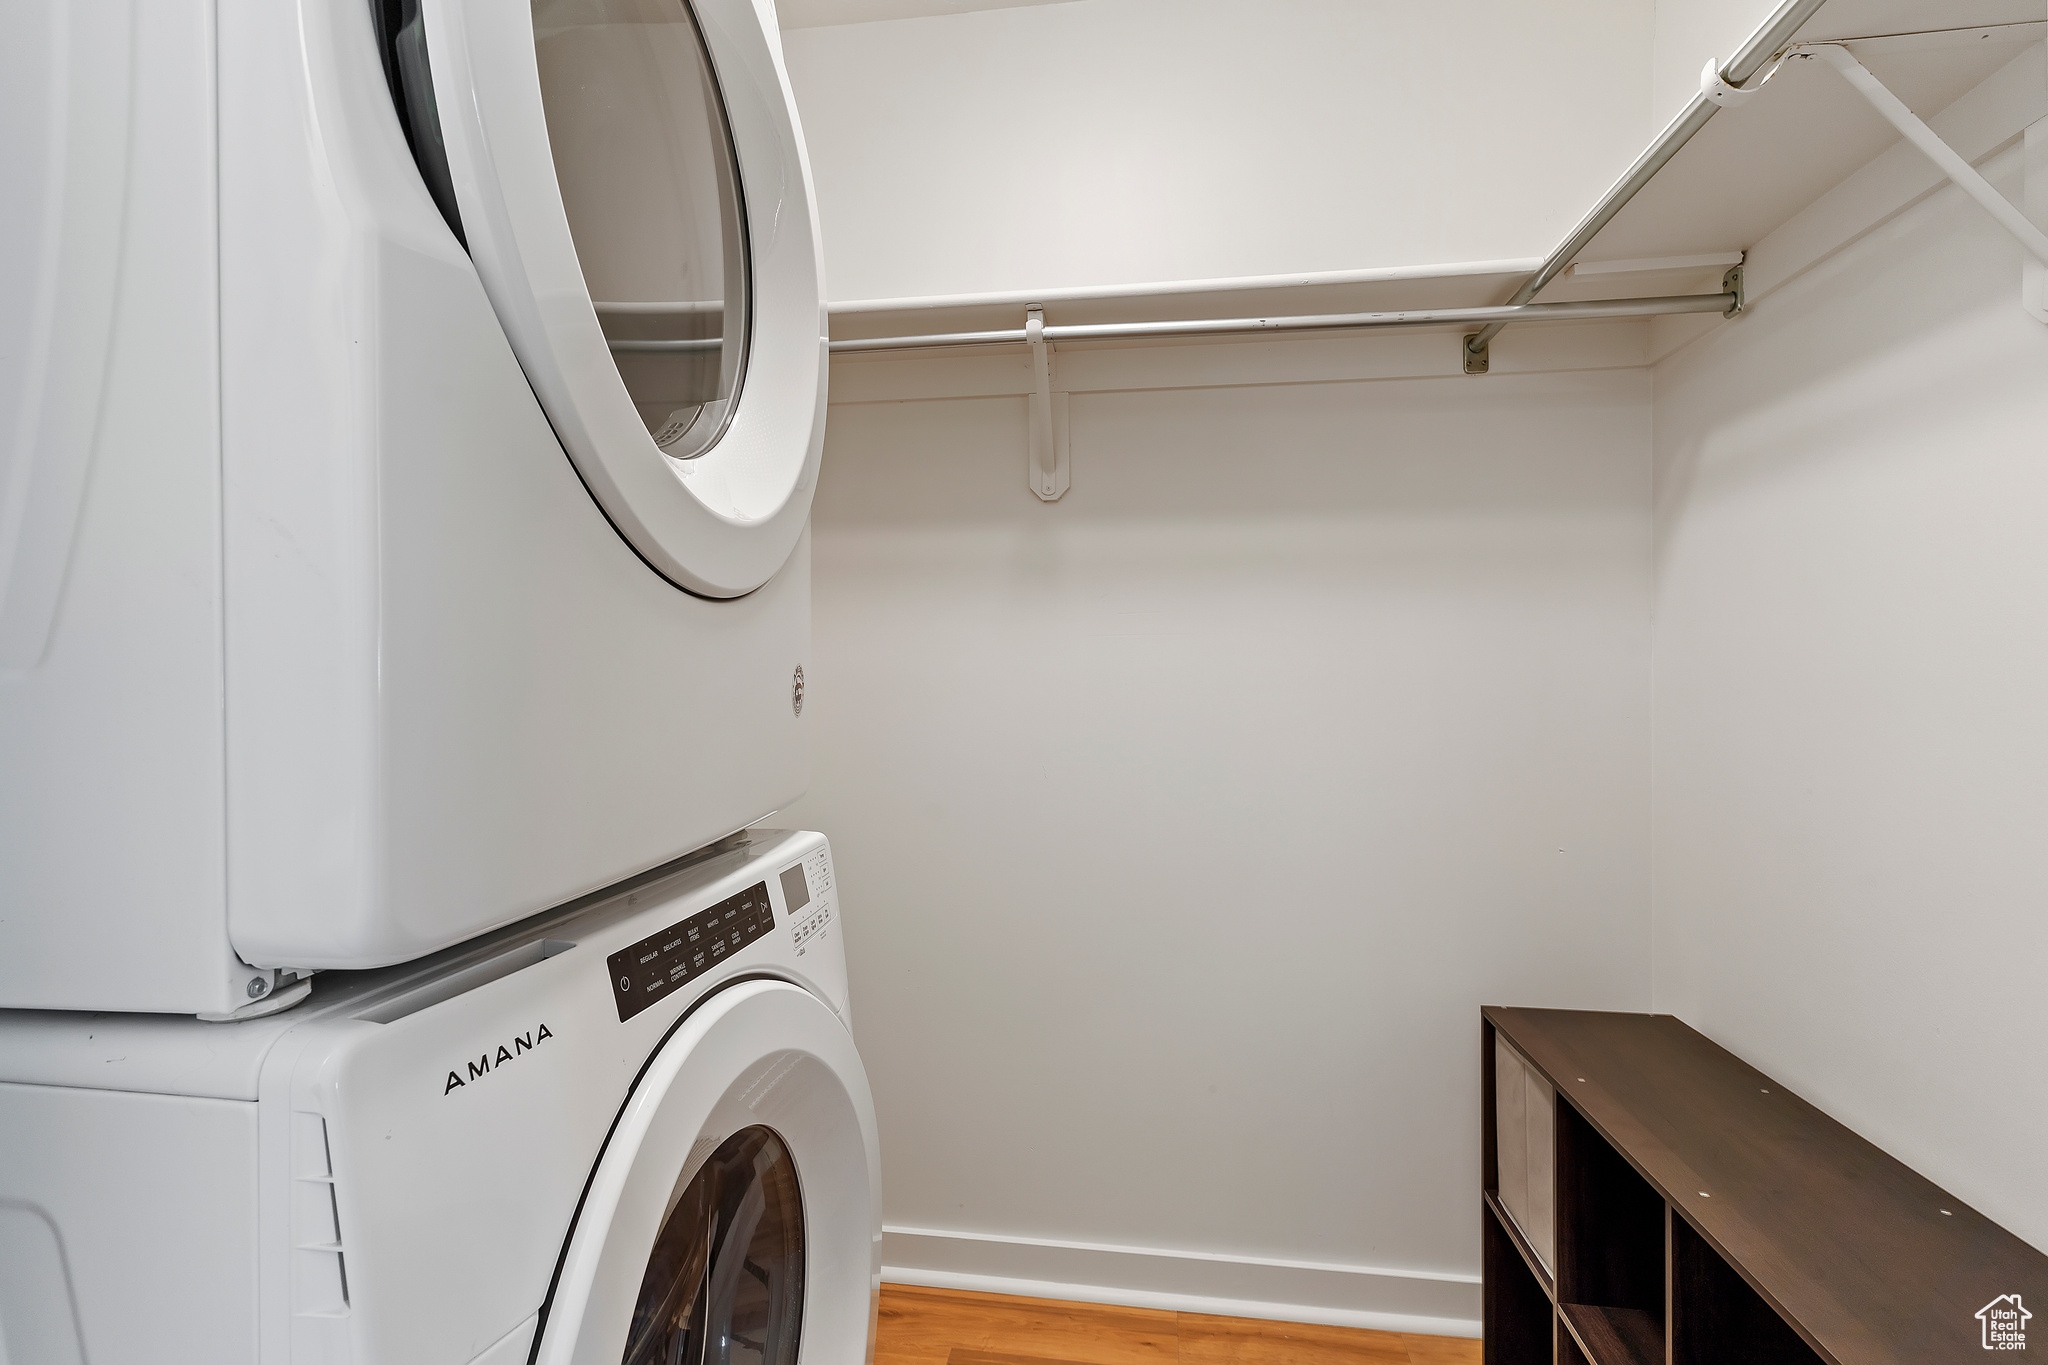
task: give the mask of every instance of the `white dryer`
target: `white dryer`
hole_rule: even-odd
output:
[[[658,1365],[844,1365],[870,1358],[878,1277],[878,1172],[872,1099],[850,1035],[832,863],[822,835],[773,831],[605,897],[408,967],[322,976],[298,1010],[216,1025],[187,1018],[0,1010],[0,1360],[43,1365]]]
[[[802,712],[809,633],[808,513],[822,440],[827,371],[820,252],[809,175],[768,0],[33,0],[11,7],[0,63],[0,877],[0,1006],[229,1014],[283,1004],[313,969],[361,969],[413,959],[642,873],[765,817],[807,784]]]

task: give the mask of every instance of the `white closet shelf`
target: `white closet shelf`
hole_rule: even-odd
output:
[[[1899,140],[1899,133],[1836,72],[1820,61],[1785,61],[1750,100],[1720,109],[1614,217],[1583,251],[1587,258],[1666,257],[1747,249]],[[1942,111],[2048,32],[2038,0],[1992,0],[1907,7],[1877,0],[1830,0],[1797,32],[1795,44],[1842,41],[1863,65],[1922,118]],[[1939,31],[1860,37],[1887,18]],[[1545,292],[1547,297],[1573,297],[1593,282],[1577,275]]]
[[[1186,342],[1258,334],[1430,325],[1467,332],[1470,372],[1486,368],[1485,343],[1508,321],[1712,312],[1731,287],[1727,265],[1899,141],[1899,132],[1838,72],[1822,61],[1777,60],[1800,45],[1840,43],[1922,119],[1951,106],[2040,40],[2048,27],[2036,0],[1786,0],[1742,49],[1713,63],[1726,85],[1695,98],[1555,251],[1547,258],[1198,281],[851,302],[831,306],[831,339],[842,356],[942,345],[1022,343],[1025,309],[1042,306],[1046,339],[1095,345],[1159,344],[1145,324],[1203,323],[1205,334],[1166,339]],[[1533,303],[1535,308],[1490,316],[1462,311]],[[1605,300],[1611,308],[1579,311],[1552,305]],[[1430,321],[1388,316],[1420,311],[1444,316]],[[1574,271],[1579,261],[1620,267]]]

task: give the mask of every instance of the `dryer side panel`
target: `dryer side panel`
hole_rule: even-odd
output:
[[[78,4],[35,0],[9,8],[8,36],[0,45],[0,171],[7,175],[0,217],[0,552],[0,1006],[194,1012],[231,1009],[225,917],[213,20],[208,0]]]
[[[459,309],[475,278],[412,168],[376,55],[369,5],[334,0],[222,0],[222,323],[231,932],[247,958],[265,965],[331,965],[292,955],[312,933],[350,935],[376,897],[383,861],[374,816],[380,706],[375,356],[390,320],[379,310],[379,260],[388,238],[438,265],[415,302],[420,310]]]

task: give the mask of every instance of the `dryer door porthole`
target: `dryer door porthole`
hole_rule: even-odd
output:
[[[552,157],[568,226],[609,354],[650,439],[671,460],[697,460],[713,448],[726,429],[743,381],[749,336],[748,252],[739,173],[719,84],[695,18],[682,0],[533,0],[534,47]]]
[[[408,0],[417,4],[425,56],[393,63],[409,118],[437,122],[440,139],[412,137],[430,184],[443,156],[451,212],[519,361],[579,473],[608,518],[647,563],[682,588],[715,598],[742,595],[765,583],[791,555],[807,517],[823,435],[826,345],[819,248],[807,166],[777,45],[752,0]]]
[[[828,1007],[804,989],[780,980],[753,979],[727,987],[702,1002],[661,1045],[629,1097],[599,1159],[559,1263],[534,1354],[536,1365],[662,1365],[713,1360],[728,1365],[814,1365],[866,1358],[873,1318],[878,1227],[876,1141],[871,1097],[849,1033]]]

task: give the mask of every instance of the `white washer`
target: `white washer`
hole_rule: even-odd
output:
[[[809,636],[808,512],[823,437],[827,334],[811,182],[768,0],[34,0],[12,7],[0,61],[0,747],[0,1006],[225,1014],[277,1004],[298,973],[412,960],[640,873],[765,817],[806,786],[802,701]]]
[[[287,1013],[235,1023],[68,1012],[0,1012],[0,1359],[28,1365],[349,1365],[641,1365],[682,1360],[742,1365],[842,1365],[870,1358],[878,1275],[879,1189],[872,1099],[850,1035],[832,864],[822,835],[779,831],[423,963],[318,978],[310,1002]]]

